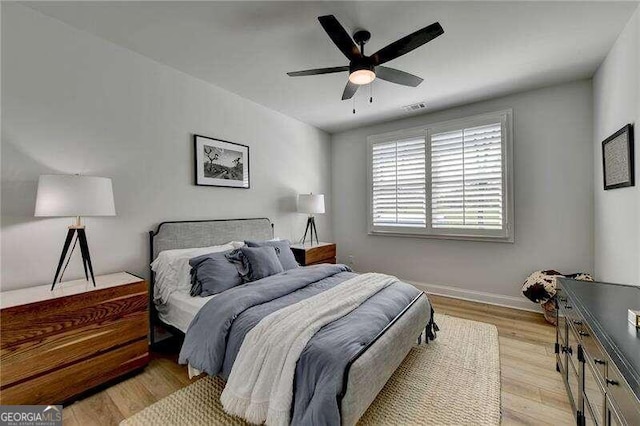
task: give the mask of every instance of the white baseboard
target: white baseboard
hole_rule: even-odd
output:
[[[541,307],[527,299],[523,296],[519,297],[510,296],[478,291],[440,285],[429,284],[406,280],[402,280],[415,286],[426,293],[470,301],[483,303],[517,309],[535,312],[542,312]]]

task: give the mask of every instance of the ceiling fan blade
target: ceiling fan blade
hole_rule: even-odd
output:
[[[355,84],[350,81],[348,81],[343,92],[342,99],[342,100],[346,100],[352,98],[360,86]]]
[[[327,15],[318,17],[320,23],[331,39],[334,43],[350,61],[362,57],[361,53],[354,41],[337,19],[332,15]]]
[[[376,66],[375,71],[376,77],[386,81],[406,86],[415,87],[422,83],[423,79],[419,77],[409,73],[396,69],[383,66]]]
[[[289,72],[286,74],[292,77],[306,76],[317,75],[335,73],[349,71],[349,66],[342,66],[340,67],[333,67],[314,69],[299,71],[293,72]]]
[[[428,26],[402,38],[390,44],[371,55],[374,65],[382,64],[405,54],[423,45],[441,35],[445,32],[444,31],[440,24],[437,22]]]

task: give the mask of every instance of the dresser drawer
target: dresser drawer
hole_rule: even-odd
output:
[[[590,364],[586,363],[584,366],[584,389],[583,389],[585,401],[585,413],[587,413],[587,406],[591,410],[594,424],[604,425],[605,413],[605,393],[602,381],[596,377],[596,373]]]
[[[334,259],[336,256],[336,245],[328,245],[309,250],[306,252],[305,259],[306,263],[309,264],[320,262],[324,260],[330,259]]]
[[[584,414],[583,412],[584,418],[584,426],[598,426],[604,424],[596,420],[596,415],[593,414],[588,404],[585,401]]]
[[[31,379],[3,390],[0,395],[0,404],[59,404],[88,389],[113,379],[129,371],[144,367],[148,362],[148,343],[146,338],[125,346],[77,363]]]
[[[566,319],[567,323],[575,328],[575,323],[581,323],[582,319],[579,314],[570,301],[568,301],[565,303],[560,305],[560,309]]]
[[[640,403],[623,377],[617,368],[613,363],[609,363],[607,370],[607,385],[606,390],[617,407],[623,420],[629,425],[640,425]]]
[[[604,385],[607,371],[608,358],[598,342],[593,336],[592,332],[587,328],[586,334],[581,337],[581,342],[584,349],[586,362],[593,366],[594,373],[598,380]]]
[[[607,395],[607,403],[606,426],[628,426],[622,421],[618,411],[616,407],[614,407],[611,400],[609,395]],[[634,426],[636,425],[631,425]]]
[[[110,319],[104,322],[92,324],[81,329],[71,330],[67,332],[35,340],[31,340],[0,350],[0,361],[2,365],[0,372],[0,382],[4,388],[17,382],[66,365],[73,362],[89,357],[140,338],[147,338],[148,314],[146,310],[129,314],[123,317]]]
[[[61,298],[3,309],[0,312],[0,321],[2,325],[2,333],[0,337],[0,348],[3,349],[30,341],[45,339],[46,337],[83,328],[96,323],[100,323],[135,312],[146,311],[148,303],[147,282],[141,281],[136,283],[94,291]]]
[[[574,312],[574,315],[567,320],[569,321],[571,326],[579,337],[584,336],[586,332],[586,327],[583,322],[581,318],[578,314]]]
[[[567,329],[566,318],[563,313],[561,313],[559,309],[558,311],[557,318],[557,336],[559,340],[560,345],[563,346],[566,344],[566,337]]]
[[[573,406],[575,410],[580,410],[580,387],[579,383],[580,377],[578,373],[570,361],[567,366],[567,382],[570,392],[569,396],[572,402]]]
[[[336,263],[336,244],[330,243],[320,243],[320,245],[311,246],[307,245],[295,245],[291,247],[295,257],[298,263],[305,266],[321,263]]]
[[[578,358],[578,353],[579,339],[575,330],[570,322],[568,329],[567,338],[566,351],[568,355],[569,361],[573,366],[574,370],[578,371],[580,366]]]
[[[2,330],[0,341],[0,403],[5,404],[57,404],[70,401],[74,397],[96,386],[143,367],[148,363],[148,340],[149,320],[147,283],[139,278],[125,272],[96,277],[96,287],[91,287],[83,280],[72,282],[54,292],[43,286],[3,293],[3,300],[9,300],[0,311]]]

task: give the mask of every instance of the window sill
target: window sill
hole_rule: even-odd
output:
[[[407,233],[391,231],[369,230],[367,235],[378,236],[403,237],[412,238],[437,239],[442,240],[450,240],[473,241],[482,242],[505,243],[514,243],[514,234],[506,237],[492,237],[488,236],[466,235],[436,234]]]

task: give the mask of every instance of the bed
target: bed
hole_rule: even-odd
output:
[[[339,414],[339,422],[344,425],[353,425],[361,417],[420,336],[426,329],[426,341],[435,337],[433,318],[433,310],[425,294],[418,293],[372,338],[365,342],[359,350],[350,357],[344,366],[341,383],[335,397]],[[274,235],[272,222],[267,218],[163,222],[154,231],[150,231],[150,258],[151,262],[164,250],[204,247],[234,241],[271,239]],[[150,307],[152,331],[155,325],[160,325],[175,334],[184,337],[192,320],[210,300],[214,299],[220,295],[206,297],[192,297],[186,294],[174,293],[162,304],[157,306],[153,300],[155,280],[151,271]],[[152,345],[156,342],[151,332]]]

